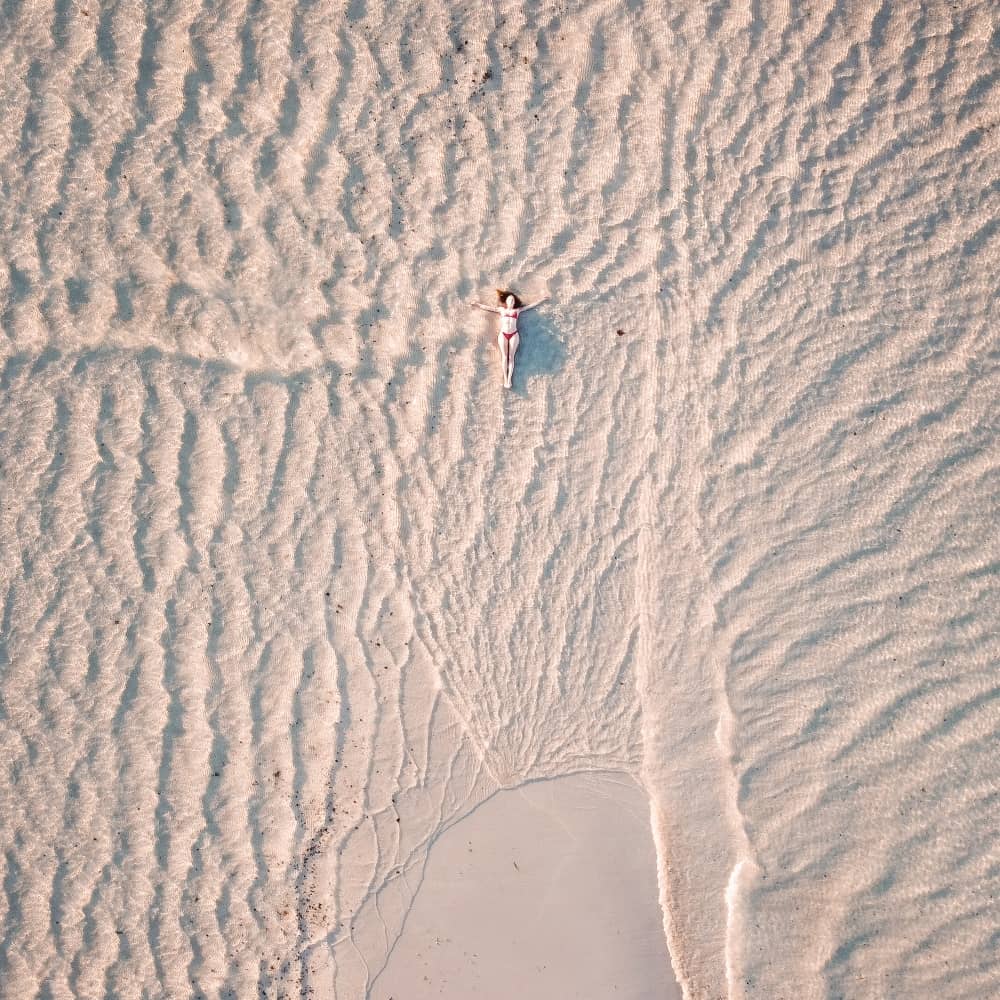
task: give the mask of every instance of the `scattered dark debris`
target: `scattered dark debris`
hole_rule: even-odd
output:
[[[617,336],[620,337],[624,336],[625,332],[623,329],[617,329],[616,332]]]

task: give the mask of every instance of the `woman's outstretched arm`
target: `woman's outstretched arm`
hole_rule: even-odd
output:
[[[521,306],[520,309],[521,312],[526,311],[532,309],[548,300],[548,296],[544,296],[544,297],[531,304]]]
[[[490,306],[474,301],[469,301],[469,305],[491,313],[498,313],[500,312],[499,308]]]

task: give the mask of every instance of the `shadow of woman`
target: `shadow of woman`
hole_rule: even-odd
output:
[[[563,369],[566,357],[565,339],[551,319],[543,311],[529,313],[519,321],[521,342],[515,358],[512,392],[522,397],[527,395],[532,383],[539,378],[551,377]]]

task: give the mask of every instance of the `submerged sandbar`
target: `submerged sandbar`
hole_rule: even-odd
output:
[[[624,774],[588,773],[532,783],[494,796],[440,836],[432,846],[422,881],[400,937],[370,992],[372,1000],[420,1000],[476,997],[485,1000],[616,997],[622,1000],[679,1000],[681,994],[672,972],[658,899],[655,854],[646,795]]]

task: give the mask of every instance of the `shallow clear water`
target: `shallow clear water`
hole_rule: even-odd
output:
[[[731,5],[620,3],[266,5],[29,4],[7,0],[0,23],[0,750],[0,984],[20,997],[365,995],[413,900],[399,873],[421,871],[434,836],[501,788],[582,771],[626,771],[651,797],[661,905],[679,975],[690,997],[987,996],[997,991],[997,567],[997,8],[989,3]],[[512,391],[500,388],[491,322],[465,305],[500,283],[549,302],[526,317]]]

